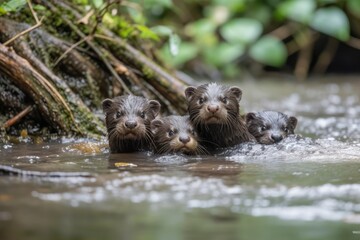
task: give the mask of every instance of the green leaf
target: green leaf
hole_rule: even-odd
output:
[[[0,6],[0,16],[3,15],[5,15],[7,12],[4,8]]]
[[[179,67],[190,60],[194,58],[198,55],[199,50],[197,46],[195,44],[188,42],[181,42],[178,53],[175,57],[171,54],[169,48],[169,44],[166,44],[162,49],[160,53],[160,55],[165,62],[174,67]]]
[[[159,37],[152,31],[147,27],[143,25],[136,25],[136,29],[140,32],[140,38],[145,39],[159,40]]]
[[[242,18],[240,19],[236,19],[232,20],[225,24],[220,28],[220,32],[223,37],[229,42],[234,43],[243,43],[247,44],[252,42],[256,40],[261,34],[263,29],[262,24],[258,21],[253,19],[247,18]]]
[[[206,60],[209,63],[216,66],[222,66],[227,64],[233,61],[243,55],[245,51],[245,46],[242,44],[237,44],[221,43],[218,45],[208,49],[204,52]]]
[[[99,8],[104,4],[103,0],[91,0],[92,3],[95,8]]]
[[[170,36],[173,32],[173,31],[170,27],[161,25],[153,27],[152,26],[151,30],[160,36]]]
[[[176,34],[171,34],[169,38],[169,47],[170,53],[174,56],[178,55],[179,51],[179,46],[180,48],[181,41],[180,37]]]
[[[4,3],[0,5],[0,6],[4,11],[8,12],[12,12],[16,11],[22,7],[26,4],[26,0],[11,0],[9,1]]]
[[[39,11],[45,11],[46,9],[47,8],[42,5],[38,4],[33,6],[34,10]]]
[[[316,8],[316,2],[312,0],[290,0],[292,1],[287,1],[283,3],[278,7],[277,12],[280,16],[284,17],[303,23],[308,23],[311,19]]]
[[[350,36],[350,28],[349,21],[346,15],[340,8],[334,7],[330,7],[317,10],[310,24],[312,28],[318,31],[336,38],[343,41],[347,41]]]
[[[261,63],[271,66],[276,67],[280,67],[285,63],[287,56],[287,51],[285,46],[281,41],[274,37],[270,36],[265,36],[260,39],[253,45],[250,47],[249,54],[253,59]]]
[[[347,7],[350,12],[355,15],[359,17],[360,17],[360,1],[358,0],[348,0],[347,3]]]
[[[200,37],[205,34],[213,33],[215,31],[216,27],[215,23],[210,20],[211,19],[203,18],[186,26],[185,31],[188,35],[193,36],[200,36]]]

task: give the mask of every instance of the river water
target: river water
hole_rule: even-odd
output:
[[[35,175],[8,175],[3,173],[0,177],[0,240],[35,239],[137,239],[141,240],[214,239],[224,240],[237,239],[247,240],[278,239],[360,239],[360,80],[341,77],[325,81],[319,80],[298,84],[290,81],[267,81],[234,83],[243,89],[242,109],[247,112],[266,109],[282,111],[298,117],[297,137],[291,137],[275,145],[245,144],[221,151],[211,156],[155,155],[148,152],[132,154],[110,154],[103,145],[106,141],[89,143],[86,139],[61,139],[37,144],[25,143],[0,145],[0,164],[24,170],[38,171]],[[46,175],[47,172],[66,172],[71,174],[62,177]]]

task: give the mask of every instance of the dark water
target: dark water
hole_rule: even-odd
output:
[[[35,144],[26,143],[0,145],[0,164],[33,171],[78,172],[89,173],[88,177],[6,176],[0,176],[0,240],[23,239],[172,239],[293,239],[360,239],[360,82],[339,79],[338,83],[318,83],[297,84],[286,82],[238,83],[244,91],[242,105],[247,112],[268,109],[283,111],[296,116],[299,121],[297,132],[303,137],[287,139],[279,144],[270,146],[246,144],[222,151],[213,156],[193,157],[178,155],[159,156],[148,153],[110,155],[99,143],[87,144],[85,139],[76,141],[85,143],[75,144],[73,139],[63,139],[58,142]]]

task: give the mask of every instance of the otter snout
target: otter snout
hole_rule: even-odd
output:
[[[129,129],[133,129],[137,127],[138,124],[137,121],[133,120],[127,120],[125,123],[125,127]]]
[[[209,104],[207,107],[208,112],[213,113],[213,114],[217,112],[218,110],[219,112],[220,106],[217,104]]]
[[[190,137],[187,135],[183,136],[179,136],[179,140],[181,143],[186,144],[189,142],[190,142],[191,138],[190,140]]]
[[[272,134],[271,137],[272,140],[276,143],[280,142],[283,138],[284,137],[280,134]]]

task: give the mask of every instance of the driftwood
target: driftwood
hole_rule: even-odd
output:
[[[94,176],[90,173],[86,172],[44,172],[38,171],[24,170],[17,168],[16,168],[9,166],[4,165],[0,165],[0,177],[1,175],[12,176],[17,176],[30,178],[62,178],[81,177],[85,178],[92,177]]]
[[[5,115],[10,119],[10,125],[2,123],[2,127],[12,128],[16,127],[16,122],[40,117],[46,123],[41,126],[59,134],[72,134],[84,136],[104,134],[104,125],[98,114],[102,99],[122,94],[130,93],[161,101],[163,112],[174,113],[182,113],[186,112],[185,99],[183,93],[186,83],[179,79],[159,65],[159,61],[153,58],[151,51],[144,51],[139,40],[134,45],[119,37],[101,24],[97,16],[95,24],[91,25],[91,14],[87,13],[80,8],[76,8],[70,3],[65,0],[36,0],[32,2],[45,6],[50,14],[40,21],[30,4],[28,4],[36,23],[30,24],[21,23],[5,18],[0,18],[0,88],[7,88],[9,82],[16,91],[8,90],[7,95],[15,94],[12,98],[22,97],[20,102],[9,101],[7,97],[0,96],[0,114]],[[62,20],[62,29],[66,29],[67,33],[56,34],[50,22]],[[32,111],[20,112],[28,106],[32,106]],[[85,17],[89,25],[83,25]],[[59,36],[72,36],[65,39]],[[6,115],[10,108],[11,114]],[[52,34],[46,31],[47,27]]]

